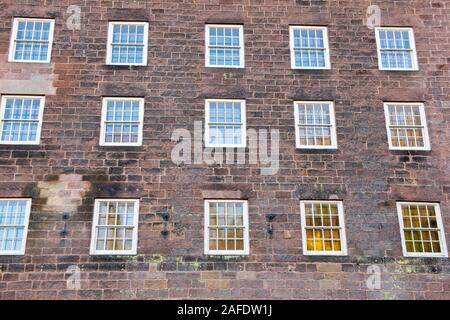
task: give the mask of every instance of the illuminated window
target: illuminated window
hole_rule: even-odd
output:
[[[39,144],[41,131],[44,103],[45,97],[29,96],[3,96],[1,101],[0,122],[0,144]]]
[[[131,146],[140,146],[142,142],[143,116],[144,110],[144,99],[140,98],[104,98],[103,103],[101,129],[100,145]]]
[[[245,114],[246,110],[244,100],[206,100],[206,112],[205,143],[206,147],[246,147],[246,118]]]
[[[441,216],[439,204],[435,203],[416,203],[398,202],[397,205],[402,242],[404,256],[419,257],[427,256],[448,257],[444,231]]]
[[[249,249],[248,211],[247,201],[233,200],[205,200],[205,254],[212,255],[249,255]]]
[[[345,229],[343,207],[342,202],[338,201],[300,201],[303,245],[303,251],[305,255],[347,255]]]
[[[31,199],[0,199],[0,255],[22,255],[25,253],[25,249],[31,206]]]
[[[118,65],[147,65],[148,32],[148,23],[144,22],[110,22],[109,25],[108,41],[107,60],[107,64]]]
[[[91,254],[95,255],[106,254],[112,254],[116,255],[125,254],[136,254],[137,250],[137,234],[138,228],[139,200],[100,199],[96,199],[95,203],[91,245]]]
[[[387,70],[410,71],[418,70],[417,58],[413,30],[410,28],[376,28],[376,37],[378,50],[379,70]]]
[[[244,46],[243,25],[206,25],[206,67],[244,68]]]
[[[293,69],[329,69],[330,65],[329,50],[328,46],[327,27],[297,26],[291,26],[290,29],[291,65]]]
[[[296,144],[297,148],[324,149],[337,149],[336,127],[335,125],[334,106],[333,102],[295,102],[294,104],[296,131]]]
[[[9,55],[9,62],[16,62],[50,63],[52,46],[53,40],[54,24],[54,20],[44,19],[15,18],[14,20]]]
[[[425,115],[424,106],[422,103],[386,103],[384,104],[389,146],[391,150],[430,150],[430,145]]]

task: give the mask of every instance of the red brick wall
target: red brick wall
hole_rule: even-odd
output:
[[[33,197],[33,203],[25,256],[0,256],[0,299],[54,298],[166,298],[403,299],[450,299],[449,259],[403,258],[395,203],[399,200],[440,201],[446,236],[450,240],[450,68],[450,2],[441,0],[385,1],[220,0],[184,1],[60,1],[3,0],[0,12],[0,81],[39,79],[51,80],[56,94],[46,96],[41,142],[39,146],[0,146],[0,197]],[[172,148],[171,133],[178,128],[193,130],[194,121],[204,121],[204,98],[232,98],[247,99],[247,128],[279,129],[280,133],[280,171],[274,176],[262,176],[257,165],[175,165],[170,158]],[[210,190],[239,191],[249,202],[251,256],[237,258],[207,257],[203,255],[203,194]],[[100,197],[137,197],[141,198],[138,255],[133,257],[89,256],[89,248],[94,199]],[[331,196],[344,201],[349,257],[307,257],[302,254],[299,209],[299,199],[327,199]],[[102,96],[145,96],[144,142],[142,147],[99,147],[99,137]],[[366,7],[376,3],[382,10],[382,24],[386,26],[406,26],[414,28],[420,71],[413,72],[378,71],[374,31],[364,25]],[[432,145],[432,152],[388,151],[383,101],[424,101]],[[308,151],[295,149],[293,100],[333,100],[335,104],[339,149],[335,151]],[[13,17],[56,18],[54,45],[51,64],[41,66],[6,62]],[[144,67],[105,66],[107,28],[109,20],[145,20],[149,22],[149,64]],[[204,68],[204,23],[244,23],[246,67],[242,71]],[[289,24],[328,25],[332,70],[290,70]],[[382,267],[382,290],[369,290],[366,284],[368,266],[373,264]],[[67,6],[81,5],[82,21],[81,30],[67,30]],[[81,290],[69,290],[66,284],[71,264],[81,269]],[[166,224],[159,214],[165,208],[170,208],[169,236],[165,239],[160,233]],[[266,213],[275,213],[273,238],[266,231]]]

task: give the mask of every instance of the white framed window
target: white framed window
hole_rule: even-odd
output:
[[[415,71],[418,70],[417,56],[413,30],[412,28],[380,27],[375,28],[378,55],[379,70]]]
[[[330,69],[330,55],[328,42],[327,27],[309,26],[290,26],[290,37],[291,59],[291,65],[292,69]]]
[[[441,217],[440,207],[438,203],[406,202],[397,202],[397,209],[399,220],[403,251],[403,255],[407,257],[448,257],[448,254],[445,237],[445,233]]]
[[[141,146],[142,144],[144,109],[144,98],[115,98],[104,98],[103,100],[100,136],[100,145],[105,146]]]
[[[0,121],[0,144],[16,144],[35,145],[40,143],[40,139],[45,99],[43,96],[10,96],[4,95],[1,100]]]
[[[31,207],[31,199],[12,198],[8,199],[2,198],[4,199],[0,199],[0,255],[24,255],[26,243]]]
[[[107,49],[107,59],[106,64],[113,65],[147,65],[148,37],[148,22],[109,22],[108,40]]]
[[[135,255],[137,251],[138,223],[139,213],[139,200],[135,199],[96,199],[94,206],[94,215],[93,219],[92,230],[90,254],[93,255]]]
[[[206,25],[205,34],[205,59],[206,67],[242,68],[244,68],[245,64],[244,41],[243,25]]]
[[[300,206],[303,244],[303,253],[306,255],[322,255],[347,256],[347,250],[345,226],[343,205],[342,201],[300,201]]]
[[[51,56],[55,21],[51,19],[18,18],[14,18],[10,44],[8,62],[48,63],[51,61]]]
[[[337,141],[334,108],[334,103],[329,101],[298,101],[294,103],[294,109],[296,140],[296,147],[302,149],[337,149]]]
[[[392,150],[431,150],[424,105],[423,103],[395,103],[389,102],[384,104],[385,114],[389,147]]]
[[[205,239],[204,243],[206,255],[249,255],[249,233],[248,210],[248,203],[244,200],[205,200]]]
[[[239,100],[207,99],[205,105],[206,124],[205,127],[205,143],[206,147],[246,147],[246,105],[245,100]]]

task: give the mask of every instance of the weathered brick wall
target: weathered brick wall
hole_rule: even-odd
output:
[[[0,146],[0,197],[33,197],[33,203],[25,256],[0,256],[0,298],[96,298],[238,298],[423,299],[450,298],[450,265],[447,259],[403,258],[395,202],[399,200],[440,201],[446,236],[450,240],[450,71],[450,0],[385,1],[321,0],[184,0],[180,1],[2,0],[0,4],[0,93],[20,93],[28,87],[46,94],[41,146]],[[175,165],[170,158],[172,148],[171,133],[179,127],[193,131],[194,121],[204,121],[204,98],[232,98],[247,99],[247,128],[279,129],[281,137],[279,173],[263,177],[257,165]],[[204,257],[203,252],[203,198],[209,191],[223,191],[223,195],[236,190],[249,202],[251,256],[236,258]],[[89,256],[89,248],[94,199],[99,197],[137,197],[141,198],[138,255],[131,257]],[[299,199],[326,199],[341,198],[344,202],[349,257],[310,257],[302,255],[299,205]],[[145,96],[144,142],[142,147],[99,147],[99,137],[102,96]],[[382,10],[382,24],[386,26],[406,26],[414,28],[420,71],[413,72],[378,71],[375,35],[363,22],[369,4],[378,4]],[[382,101],[424,101],[432,145],[432,152],[401,152],[388,150]],[[334,151],[308,151],[295,149],[293,100],[335,100],[339,150]],[[51,64],[40,66],[6,62],[13,17],[43,17],[56,19],[54,44]],[[149,20],[149,64],[144,67],[105,66],[107,28],[109,20]],[[240,70],[204,68],[204,23],[244,23],[247,68]],[[328,25],[332,70],[290,70],[289,24]],[[368,290],[366,268],[373,263],[382,267],[382,290]],[[82,14],[81,30],[68,30],[66,25],[68,5],[80,5]],[[74,265],[81,269],[81,290],[67,290],[68,267]],[[275,213],[273,237],[267,233],[266,213]],[[171,219],[166,223],[159,214],[165,208],[171,208]],[[165,225],[171,230],[167,239],[160,235]]]

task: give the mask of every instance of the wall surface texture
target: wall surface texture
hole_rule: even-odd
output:
[[[0,197],[25,197],[33,199],[26,250],[24,256],[0,256],[0,299],[187,299],[210,298],[252,299],[450,299],[450,264],[448,258],[403,258],[396,204],[400,200],[439,202],[448,245],[450,244],[450,0],[242,0],[134,0],[130,1],[66,0],[0,0],[0,94],[41,94],[46,96],[41,142],[38,146],[0,146]],[[280,131],[280,170],[274,175],[262,175],[260,166],[252,164],[176,165],[170,159],[175,142],[171,140],[172,131],[179,128],[193,131],[195,121],[204,121],[204,101],[208,98],[246,99],[248,128]],[[94,202],[95,198],[140,198],[138,252],[136,256],[91,256],[89,250]],[[203,236],[204,198],[248,198],[250,229],[250,255],[242,257],[212,257],[203,255]],[[341,199],[344,203],[348,250],[347,257],[311,257],[302,254],[299,202],[306,199],[320,200]],[[101,103],[104,96],[146,97],[143,147],[99,147]],[[374,31],[365,25],[366,9],[370,4],[381,7],[382,26],[402,26],[414,28],[420,70],[412,72],[379,71]],[[388,151],[383,101],[424,102],[432,149],[428,152]],[[293,102],[297,100],[326,100],[335,102],[338,151],[298,150],[295,146]],[[51,64],[8,63],[8,53],[13,17],[55,18],[56,22]],[[108,21],[149,21],[148,65],[139,67],[107,66],[105,62]],[[205,23],[244,24],[246,69],[204,68],[204,41]],[[332,70],[292,70],[290,64],[289,25],[328,25]],[[81,7],[81,29],[71,31],[66,24],[70,4]],[[381,288],[372,290],[367,284],[370,270],[381,270]],[[67,280],[78,267],[81,287],[77,290],[67,286]],[[273,236],[267,233],[267,213],[275,213]],[[171,218],[166,222],[160,215],[167,208]],[[170,231],[167,237],[160,235],[164,227]]]

